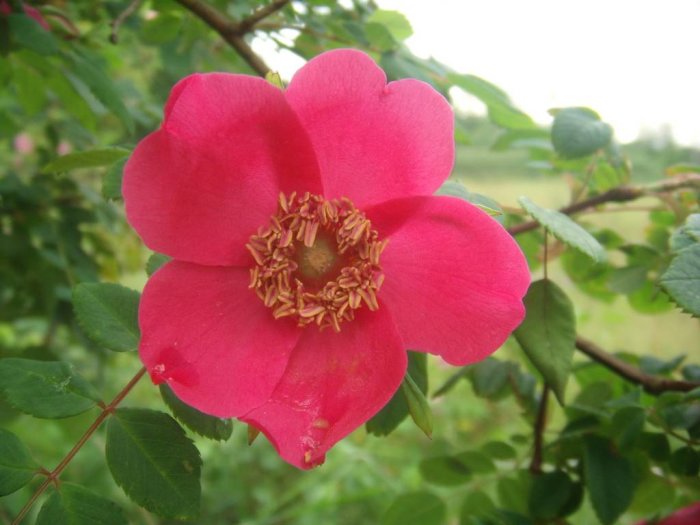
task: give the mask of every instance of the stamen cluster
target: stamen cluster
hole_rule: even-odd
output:
[[[386,240],[380,241],[376,230],[372,229],[370,221],[347,198],[329,199],[308,193],[298,196],[295,192],[288,196],[280,194],[277,214],[272,217],[270,225],[252,235],[246,247],[256,261],[250,272],[250,286],[267,306],[271,308],[275,319],[294,315],[300,327],[314,323],[322,329],[329,326],[338,332],[342,322],[354,319],[354,311],[364,304],[371,310],[378,309],[377,295],[384,278],[379,262],[380,256],[386,245]],[[300,262],[309,254],[312,268],[318,275],[310,276]]]

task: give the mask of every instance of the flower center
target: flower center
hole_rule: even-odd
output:
[[[364,304],[372,311],[378,308],[377,295],[384,278],[379,262],[380,256],[386,245],[386,240],[380,241],[376,230],[372,229],[370,221],[346,198],[328,200],[321,196],[307,193],[299,196],[294,193],[288,196],[280,193],[278,210],[267,229],[260,228],[250,239],[246,246],[256,262],[250,270],[251,278],[250,287],[272,311],[275,318],[293,316],[300,327],[314,323],[322,329],[328,326],[339,332],[341,322],[354,320],[354,311]]]

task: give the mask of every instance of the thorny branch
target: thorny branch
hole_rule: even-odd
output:
[[[276,0],[254,12],[248,17],[240,21],[233,20],[208,3],[201,0],[175,0],[181,5],[190,11],[217,32],[228,44],[232,46],[248,65],[261,76],[265,76],[270,70],[263,60],[256,54],[245,40],[244,36],[253,29],[256,24],[285,6],[290,0]]]
[[[578,335],[575,344],[577,349],[595,361],[601,364],[628,381],[641,386],[649,394],[656,395],[670,391],[687,392],[700,387],[700,383],[688,381],[670,379],[648,374],[633,366],[610,354],[591,341]]]
[[[115,410],[120,403],[139,381],[146,372],[146,368],[141,368],[127,384],[115,397],[108,405],[100,404],[102,408],[101,412],[74,446],[51,473],[44,469],[40,469],[40,473],[46,475],[46,478],[19,512],[12,525],[19,525],[41,494],[53,483],[57,483],[60,475],[87,441],[101,425]]]
[[[611,202],[627,202],[647,196],[657,196],[682,189],[700,189],[700,173],[684,173],[655,184],[646,186],[638,186],[624,185],[613,188],[603,193],[564,207],[558,210],[563,214],[572,215],[587,209]],[[508,232],[512,235],[517,235],[541,227],[537,221],[529,221],[508,228]]]

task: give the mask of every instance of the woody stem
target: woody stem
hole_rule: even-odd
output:
[[[51,472],[46,473],[46,478],[19,512],[12,525],[19,525],[36,501],[51,483],[55,483],[64,469],[65,469],[83,446],[107,418],[113,413],[116,408],[143,376],[146,372],[146,368],[141,368],[132,378],[127,384],[114,398],[108,405],[104,406],[101,412],[74,446]]]

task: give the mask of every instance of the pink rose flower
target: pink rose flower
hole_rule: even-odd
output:
[[[238,418],[261,430],[287,462],[304,469],[322,463],[328,450],[380,410],[399,387],[407,367],[406,349],[430,352],[457,366],[482,360],[498,348],[524,317],[522,298],[529,284],[529,271],[519,247],[498,223],[480,210],[457,198],[431,196],[449,175],[454,162],[453,115],[448,102],[429,85],[411,78],[387,84],[385,75],[367,55],[354,50],[336,50],[322,54],[300,69],[284,92],[261,78],[225,73],[196,74],[179,81],[170,94],[161,128],[140,141],[126,165],[123,186],[127,218],[149,248],[175,258],[152,276],[144,289],[139,316],[142,333],[139,354],[155,383],[166,381],[183,401],[210,415]]]
[[[33,7],[29,6],[25,4],[23,7],[24,13],[28,16],[32,18],[40,24],[45,30],[50,31],[50,27],[48,23],[37,9]],[[5,15],[11,14],[12,10],[10,5],[7,0],[0,0],[0,14]]]

